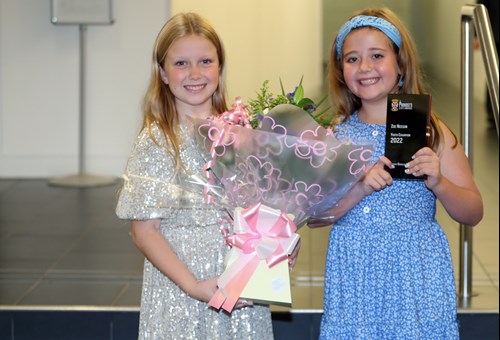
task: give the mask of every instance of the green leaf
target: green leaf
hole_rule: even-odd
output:
[[[283,97],[284,96],[286,96],[285,92],[281,78],[279,78],[281,89]]]
[[[325,95],[316,105],[318,108],[328,97],[328,95]]]
[[[315,113],[312,117],[315,119],[319,119],[319,117],[320,117],[324,114],[330,110],[330,107],[327,108],[318,113]],[[333,115],[332,116],[333,118]]]
[[[301,87],[302,86],[303,76],[302,74],[302,76],[298,86]]]
[[[304,95],[304,90],[301,84],[297,87],[297,88],[294,95],[293,99],[296,104],[300,102],[303,99]]]
[[[305,107],[310,105],[314,105],[314,103],[311,99],[307,98],[302,98],[297,104],[296,102],[296,106],[300,107],[301,108],[305,108]]]

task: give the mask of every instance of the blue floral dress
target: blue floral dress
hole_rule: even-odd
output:
[[[432,191],[428,190],[423,181],[411,180],[395,180],[393,185],[365,197],[331,228],[325,274],[324,310],[320,339],[458,339],[458,327],[456,315],[456,299],[453,266],[447,238],[435,218],[436,198]],[[351,139],[355,142],[376,142],[376,147],[372,159],[374,163],[385,151],[385,125],[367,124],[359,120],[357,113],[344,123],[336,127],[336,135],[341,140]]]

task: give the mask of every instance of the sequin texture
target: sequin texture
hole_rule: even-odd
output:
[[[224,268],[224,257],[229,249],[221,233],[221,227],[232,228],[225,210],[215,205],[206,204],[203,199],[203,188],[199,185],[189,183],[186,173],[201,175],[204,160],[198,150],[188,129],[183,127],[178,131],[181,142],[181,157],[186,170],[175,175],[174,158],[164,150],[165,142],[158,129],[154,126],[153,133],[162,146],[155,145],[146,129],[139,135],[127,164],[124,176],[124,185],[121,191],[116,209],[117,216],[123,219],[134,220],[161,219],[161,232],[178,256],[199,281],[220,275]],[[190,298],[145,258],[139,329],[139,339],[273,339],[273,334],[269,307],[258,305],[235,310],[230,314],[210,308],[209,304]]]
[[[456,316],[456,298],[453,267],[447,238],[435,218],[436,198],[423,181],[395,180],[393,185],[364,198],[331,228],[325,274],[324,313],[321,326],[321,339],[458,339],[458,328]],[[372,163],[385,153],[385,125],[365,124],[354,114],[350,119],[336,128],[336,135],[341,140],[349,138],[357,142],[376,142]]]

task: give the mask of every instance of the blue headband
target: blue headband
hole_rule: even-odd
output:
[[[342,48],[344,41],[346,37],[352,30],[356,28],[369,26],[377,28],[381,31],[389,38],[400,48],[402,43],[402,39],[400,34],[397,28],[388,21],[384,19],[379,17],[369,16],[360,15],[352,18],[343,25],[339,31],[337,38],[336,45],[337,55],[338,59],[341,59]]]

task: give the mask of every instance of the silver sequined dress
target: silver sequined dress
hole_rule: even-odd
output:
[[[161,219],[161,232],[176,253],[198,280],[208,279],[220,275],[224,269],[223,261],[228,249],[221,232],[222,223],[231,229],[231,224],[226,221],[226,212],[217,206],[204,203],[202,186],[188,185],[186,173],[201,175],[204,161],[186,127],[179,130],[179,138],[181,142],[181,158],[187,171],[174,176],[174,165],[172,156],[165,151],[164,146],[165,142],[156,126],[152,131],[162,147],[156,145],[151,139],[147,130],[142,131],[138,138],[128,161],[124,177],[125,181],[119,197],[116,212],[119,218],[133,220]],[[210,308],[208,304],[191,298],[145,259],[144,268],[139,331],[139,339],[256,339],[260,340],[273,338],[271,317],[268,306],[255,305],[251,307],[235,310],[230,314]]]

